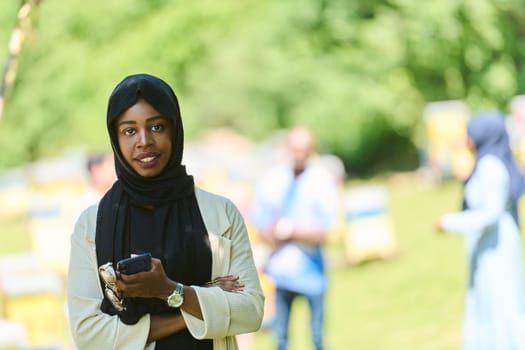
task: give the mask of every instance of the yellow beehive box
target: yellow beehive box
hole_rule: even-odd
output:
[[[57,273],[35,269],[34,270],[22,269],[17,268],[16,263],[17,259],[12,259],[11,269],[4,268],[9,264],[4,264],[0,271],[0,298],[2,302],[2,313],[1,317],[7,320],[23,324],[27,331],[27,340],[31,347],[44,347],[56,346],[64,340],[66,318],[63,287],[63,281]]]
[[[345,202],[347,229],[345,234],[344,241],[346,259],[351,263],[360,263],[368,260],[389,258],[397,252],[397,244],[391,219],[389,209],[389,195],[387,190],[384,186],[378,185],[368,185],[351,188],[345,191]]]

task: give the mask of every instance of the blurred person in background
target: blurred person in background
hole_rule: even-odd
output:
[[[337,184],[333,175],[328,172],[325,167],[315,160],[315,140],[310,130],[302,127],[297,127],[289,130],[286,140],[287,162],[277,165],[262,177],[256,188],[256,192],[251,215],[252,223],[263,239],[273,244],[274,250],[265,265],[265,273],[275,282],[275,315],[273,326],[279,350],[287,349],[290,312],[294,299],[299,296],[306,298],[310,309],[312,338],[316,350],[323,350],[323,332],[325,301],[326,279],[322,247],[337,218]]]
[[[116,175],[114,163],[114,158],[112,152],[100,152],[89,155],[86,164],[88,179],[88,184],[86,190],[81,195],[78,201],[74,219],[76,221],[84,209],[98,202],[102,197],[112,186],[116,179]]]
[[[90,191],[94,200],[93,204],[105,194],[112,186],[116,179],[116,175],[114,163],[114,155],[110,152],[99,152],[101,153],[96,153],[89,156],[87,162],[87,168],[89,176],[90,186]]]
[[[469,271],[468,288],[466,295],[462,350],[525,350],[525,300],[523,284],[523,274],[522,245],[518,220],[518,202],[525,189],[524,180],[512,156],[503,113],[482,113],[474,116],[467,126],[467,145],[476,156],[473,171],[464,183],[464,211],[446,214],[439,219],[437,226],[439,232],[462,233],[465,237]]]
[[[230,200],[197,188],[181,163],[184,139],[182,121],[177,98],[170,86],[159,78],[146,74],[129,75],[115,87],[109,99],[107,111],[107,126],[115,159],[117,181],[98,203],[85,210],[77,221],[71,240],[71,250],[68,277],[68,307],[70,327],[76,346],[80,349],[196,349],[237,349],[235,335],[258,330],[262,322],[264,296],[261,290],[245,225],[242,216]],[[120,273],[116,267],[119,260],[140,253],[150,253],[152,257],[150,270],[131,274]]]

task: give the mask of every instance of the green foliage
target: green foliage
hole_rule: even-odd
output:
[[[105,125],[105,105],[112,88],[126,75],[137,72],[149,72],[160,76],[173,85],[179,97],[188,140],[208,128],[230,126],[255,139],[261,139],[273,130],[301,123],[315,130],[322,150],[340,155],[353,173],[362,174],[384,170],[414,169],[418,164],[416,133],[420,132],[422,110],[426,102],[449,99],[464,99],[474,109],[498,107],[505,110],[511,97],[525,90],[524,67],[525,47],[519,44],[525,32],[525,11],[520,0],[484,0],[423,2],[414,0],[347,1],[343,0],[237,1],[173,1],[161,0],[69,1],[41,0],[38,26],[23,54],[16,85],[0,125],[0,144],[5,156],[0,158],[0,169],[49,154],[69,145],[108,146]],[[10,0],[2,2],[1,23],[13,23],[19,1]],[[0,47],[6,47],[10,24],[0,27]]]

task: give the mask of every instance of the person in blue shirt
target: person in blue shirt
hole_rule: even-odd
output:
[[[442,216],[438,222],[439,232],[462,233],[465,238],[469,269],[468,286],[466,296],[462,346],[462,350],[495,350],[499,349],[512,350],[525,349],[525,299],[524,301],[522,246],[518,221],[518,201],[524,191],[524,180],[512,156],[504,119],[500,113],[491,114],[475,115],[467,126],[469,147],[475,154],[475,161],[473,171],[464,184],[464,208],[461,212],[449,213]]]
[[[272,279],[276,286],[275,299],[275,317],[273,324],[279,350],[286,350],[288,341],[288,326],[292,304],[297,295],[306,298],[310,307],[312,336],[316,350],[323,350],[323,337],[324,299],[326,287],[326,278],[321,247],[336,220],[337,212],[337,181],[315,157],[315,141],[311,131],[302,127],[297,127],[290,130],[286,140],[287,162],[277,165],[266,173],[257,185],[253,209],[251,216],[252,223],[263,239],[271,243],[274,249],[264,269],[265,273]]]

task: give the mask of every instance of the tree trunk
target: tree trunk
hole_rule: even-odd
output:
[[[14,29],[10,37],[7,56],[5,61],[0,84],[0,120],[9,95],[9,94],[16,79],[17,69],[21,52],[24,44],[29,36],[33,28],[33,14],[38,7],[40,0],[22,0],[17,15],[17,21]]]

